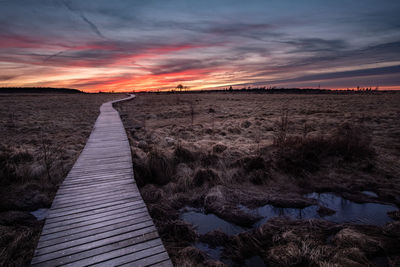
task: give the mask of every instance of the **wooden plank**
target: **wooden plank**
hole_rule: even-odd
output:
[[[118,266],[125,263],[139,260],[150,256],[156,254],[164,252],[164,248],[163,247],[158,240],[152,241],[135,245],[110,252],[106,254],[102,254],[91,258],[87,258],[80,261],[74,262],[75,266],[84,266],[89,265],[100,266],[98,265],[106,266]],[[99,262],[98,264],[94,263]]]
[[[108,207],[117,204],[125,203],[140,199],[141,198],[137,197],[135,198],[129,199],[131,198],[116,201],[112,202],[108,202],[103,204],[99,204],[95,207],[92,206],[94,205],[89,205],[86,207],[82,207],[79,209],[70,209],[59,211],[61,210],[51,210],[51,212],[49,212],[48,218],[52,218],[57,217],[84,212],[95,210],[99,208]]]
[[[134,196],[139,196],[139,194],[130,192],[127,192],[123,194],[110,194],[106,196],[91,197],[73,200],[62,201],[60,200],[53,205],[52,208],[55,209],[60,209],[69,207],[73,206],[74,208],[79,207],[86,206],[87,204],[96,205],[99,203],[104,203],[115,200],[119,200],[128,198],[129,199]]]
[[[114,193],[118,193],[118,191],[123,190],[133,190],[130,188],[134,185],[125,186],[127,185],[120,185],[113,187],[105,188],[101,190],[93,192],[88,192],[84,194],[78,192],[74,194],[70,193],[62,194],[57,194],[55,200],[57,199],[64,198],[71,198],[71,199],[79,197],[85,195],[87,196],[106,193],[117,191]]]
[[[161,252],[163,253],[156,254],[152,256],[143,258],[139,260],[131,262],[129,262],[119,266],[158,266],[171,267],[173,266],[169,259],[167,252]]]
[[[77,205],[65,207],[61,207],[55,206],[51,208],[54,212],[55,215],[64,214],[71,214],[92,209],[96,209],[96,206],[108,205],[116,203],[120,203],[123,201],[133,201],[139,199],[140,199],[140,195],[134,195],[130,196],[127,196],[123,198],[116,198],[108,199],[105,201],[97,201],[88,203],[84,203],[81,205]]]
[[[47,235],[67,230],[78,228],[84,226],[90,225],[103,222],[104,221],[116,219],[121,217],[128,216],[136,214],[140,214],[147,211],[146,207],[142,207],[134,210],[131,210],[117,214],[105,215],[104,217],[91,220],[82,221],[74,223],[59,226],[59,225],[48,227],[45,226],[42,231],[42,235]]]
[[[156,239],[156,242],[161,242],[158,238],[157,232],[153,226],[149,228],[145,228],[131,233],[105,239],[70,248],[64,251],[58,251],[38,256],[32,259],[32,265],[43,266],[55,266],[64,265],[68,263],[74,262],[79,260],[101,254],[106,253],[113,250],[118,246],[123,247],[142,243]]]
[[[73,235],[89,233],[91,231],[97,230],[106,227],[121,224],[119,223],[123,223],[126,225],[130,223],[135,220],[139,220],[144,217],[149,218],[149,217],[148,213],[145,212],[136,214],[117,218],[119,219],[106,220],[100,223],[97,223],[76,228],[69,230],[48,235],[41,235],[39,243],[42,241],[54,240],[55,239],[68,237]]]
[[[109,265],[132,263],[137,266],[156,264],[171,266],[171,263],[134,180],[131,153],[128,139],[118,112],[111,106],[114,101],[105,103],[100,108],[100,113],[87,143],[78,159],[60,187],[53,202],[41,234],[31,265],[36,266],[54,266],[58,265],[77,266],[92,264]]]
[[[129,202],[111,206],[112,207],[101,208],[94,210],[86,212],[71,214],[73,215],[67,215],[67,217],[62,217],[64,216],[59,217],[49,218],[46,219],[46,224],[49,223],[58,222],[63,221],[67,219],[72,219],[89,216],[102,213],[103,212],[113,211],[114,210],[132,206],[137,205],[142,203],[142,200],[138,200],[135,202]]]
[[[76,239],[72,242],[64,242],[56,244],[42,248],[37,249],[36,255],[42,255],[61,250],[65,253],[67,248],[71,248],[72,247],[89,243],[111,237],[120,236],[126,233],[133,233],[131,232],[142,230],[142,229],[151,227],[151,231],[155,229],[153,224],[151,220],[147,220],[147,221],[136,224],[123,227],[94,235],[88,236],[78,239]]]
[[[133,206],[128,206],[107,211],[103,212],[99,212],[95,214],[87,216],[81,216],[73,218],[68,217],[68,220],[49,222],[46,223],[46,227],[49,228],[68,225],[74,223],[82,222],[92,220],[98,219],[98,218],[116,214],[122,214],[125,212],[133,211],[136,209],[141,209],[145,207],[144,203],[138,203],[137,205]]]
[[[88,230],[69,234],[69,235],[58,237],[51,239],[43,240],[39,243],[38,248],[50,246],[61,243],[73,241],[82,238],[102,233],[107,232],[124,227],[147,221],[151,221],[151,219],[146,213],[142,213],[141,217],[137,217],[134,219],[122,221],[120,222],[102,226]]]

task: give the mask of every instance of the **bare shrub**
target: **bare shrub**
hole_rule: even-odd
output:
[[[190,112],[191,124],[193,127],[194,122],[195,114],[194,102],[192,101],[189,102]]]
[[[275,127],[274,136],[274,145],[280,148],[284,145],[288,132],[289,119],[288,118],[288,110],[284,110],[281,115],[280,120],[276,123]]]

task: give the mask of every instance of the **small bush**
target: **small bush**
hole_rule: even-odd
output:
[[[338,158],[346,162],[352,162],[370,158],[374,155],[374,151],[371,145],[371,139],[366,130],[360,127],[352,126],[349,124],[342,124],[329,136],[323,136],[303,137],[295,136],[285,137],[285,140],[281,143],[277,153],[277,162],[279,167],[293,173],[300,174],[306,171],[312,172],[318,170],[323,160],[330,157]]]
[[[347,160],[354,160],[367,158],[373,155],[374,151],[371,145],[371,137],[368,133],[368,130],[362,127],[358,126],[353,126],[348,123],[339,126],[331,137],[330,142],[330,150],[329,152],[331,155],[340,156]]]

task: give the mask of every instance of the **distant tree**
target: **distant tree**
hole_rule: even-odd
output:
[[[181,84],[180,84],[176,86],[176,89],[180,91],[182,91],[183,88],[184,90],[184,86]]]
[[[229,89],[231,92],[233,90],[232,86],[230,86]]]

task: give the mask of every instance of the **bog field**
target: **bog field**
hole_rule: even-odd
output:
[[[400,231],[398,206],[400,202],[399,174],[400,148],[400,94],[360,95],[324,95],[227,93],[201,94],[140,94],[135,101],[117,105],[129,135],[136,180],[171,258],[177,266],[216,265],[223,263],[228,265],[273,266],[309,265],[316,266],[357,266],[391,264],[399,261]]]
[[[139,93],[134,100],[115,104],[126,130],[131,148],[135,181],[166,249],[175,266],[395,266],[400,260],[400,93],[342,94],[267,94],[236,92],[214,92],[210,93]],[[101,103],[125,97],[119,94],[0,94],[0,266],[27,266],[32,258],[46,215],[58,188],[81,152],[96,120]]]

